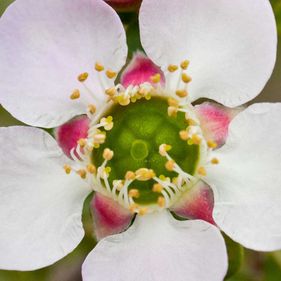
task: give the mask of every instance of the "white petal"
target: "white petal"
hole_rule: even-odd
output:
[[[53,263],[66,255],[76,247],[83,237],[84,233],[81,221],[81,214],[83,206],[83,202],[89,191],[85,185],[77,175],[65,175],[63,165],[69,161],[57,145],[53,138],[45,132],[39,129],[24,127],[0,128],[0,165],[1,169],[0,202],[0,265],[0,269],[31,270],[46,266]]]
[[[169,281],[173,280],[182,281],[222,281],[227,268],[227,256],[224,241],[220,233],[217,228],[203,221],[186,221],[184,222],[176,221],[168,212],[164,211],[162,213],[147,215],[143,217],[137,217],[132,227],[122,234],[111,236],[101,240],[96,247],[87,257],[82,269],[83,281],[99,280],[106,281],[143,281]]]
[[[269,251],[276,250],[281,248],[281,198],[280,194],[281,182],[281,152],[280,148],[281,130],[280,122],[281,118],[281,103],[275,104],[258,104],[251,106],[235,118],[230,125],[228,138],[225,146],[213,153],[220,160],[220,164],[209,168],[207,180],[214,190],[215,204],[213,216],[216,223],[228,235],[233,239],[246,247],[263,251]]]
[[[213,99],[227,106],[233,107],[245,103],[258,95],[271,75],[276,58],[277,32],[273,13],[268,0],[238,0],[234,2],[229,0],[175,0],[171,1],[161,0],[143,0],[140,12],[140,28],[143,47],[150,58],[164,69],[170,64],[178,64],[186,59],[190,60],[190,66],[188,71],[194,80],[190,83],[189,91],[193,100],[202,97]]]
[[[31,125],[43,127],[54,127],[63,123],[72,117],[86,111],[86,103],[92,102],[90,95],[82,84],[78,82],[77,78],[81,73],[88,72],[89,76],[86,82],[87,86],[93,91],[98,106],[105,99],[97,75],[94,71],[94,66],[97,61],[101,63],[107,68],[118,72],[126,61],[127,49],[124,29],[119,18],[112,8],[100,0],[35,0],[18,0],[9,7],[0,20],[0,101],[3,106],[18,119]],[[74,101],[69,98],[74,89],[80,89],[82,98]]]

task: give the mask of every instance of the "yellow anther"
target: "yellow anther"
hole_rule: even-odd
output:
[[[180,65],[183,70],[186,70],[188,67],[190,63],[190,61],[188,60],[184,60]]]
[[[177,96],[181,98],[189,96],[188,95],[188,94],[186,90],[177,90],[176,93]]]
[[[146,93],[148,94],[145,94],[144,98],[147,100],[150,100],[152,97],[150,93]]]
[[[175,99],[173,98],[169,98],[168,100],[168,104],[169,106],[178,107],[179,106],[179,102]]]
[[[212,158],[211,161],[211,163],[217,165],[215,164],[219,164],[219,160],[216,158]]]
[[[217,148],[218,144],[217,146],[217,143],[211,140],[207,141],[207,143],[208,147],[213,149]]]
[[[86,139],[81,138],[81,140],[80,138],[77,142],[79,146],[80,144],[80,148],[81,146],[82,148],[86,146],[87,142]]]
[[[95,134],[94,137],[94,144],[103,144],[105,142],[106,136],[104,133],[98,133],[100,134]]]
[[[158,73],[150,77],[150,80],[153,82],[151,83],[155,83],[155,84],[160,82],[161,80],[161,75]]]
[[[89,75],[87,72],[83,72],[85,73],[80,74],[77,78],[79,82],[83,82],[86,81]]]
[[[140,195],[139,190],[135,189],[131,189],[130,191],[129,189],[129,197],[134,198],[139,198]]]
[[[142,207],[144,208],[140,208],[138,214],[142,216],[146,214],[147,214],[148,210],[146,207]]]
[[[181,139],[185,141],[188,140],[189,136],[188,132],[185,130],[183,130],[179,132],[179,135]]]
[[[125,175],[125,179],[128,180],[134,180],[136,176],[134,172],[130,171],[127,171]]]
[[[109,97],[113,97],[116,93],[116,88],[114,87],[112,87],[105,90],[106,95],[111,96]]]
[[[138,208],[138,205],[136,203],[132,203],[129,208],[129,210],[131,213],[135,213]]]
[[[178,183],[178,177],[173,177],[172,179],[172,183],[177,185]]]
[[[206,169],[205,168],[201,166],[202,167],[199,167],[197,171],[199,175],[204,176],[208,175],[207,174]]]
[[[183,73],[181,79],[182,77],[182,81],[185,83],[188,83],[192,81],[192,78],[185,73]]]
[[[106,76],[110,79],[112,79],[116,77],[117,75],[117,73],[111,70],[107,70],[106,72]]]
[[[153,170],[151,169],[143,168],[138,169],[135,173],[136,173],[136,179],[140,181],[147,181],[153,178],[154,176],[155,178],[155,174]]]
[[[159,147],[159,152],[161,156],[166,156],[167,152],[168,151],[169,151],[173,148],[171,147],[173,146],[165,144],[161,144]]]
[[[88,110],[90,114],[94,114],[96,111],[96,106],[92,104],[88,105]]]
[[[176,117],[177,116],[178,108],[173,106],[169,106],[168,109],[168,116],[172,117]]]
[[[87,174],[86,170],[82,169],[81,169],[77,171],[77,174],[83,179],[85,179],[87,175]]]
[[[106,168],[105,166],[104,172],[108,175],[109,175],[111,171],[111,167],[107,166]]]
[[[70,96],[70,99],[74,100],[80,98],[80,91],[77,89],[75,89]]]
[[[171,160],[168,160],[165,165],[165,168],[169,171],[173,171],[175,166],[175,161]]]
[[[72,170],[71,166],[70,166],[66,164],[65,163],[64,168],[66,174],[70,174]]]
[[[172,65],[172,64],[168,66],[168,71],[171,72],[171,73],[176,71],[177,69],[178,71],[178,66],[176,65]]]
[[[117,180],[113,180],[113,186],[115,186],[118,191],[122,191],[120,190],[122,189],[124,185],[122,181]]]
[[[166,204],[165,198],[163,196],[159,196],[157,202],[158,206],[162,208],[166,207],[165,206],[165,202]]]
[[[163,175],[160,175],[159,178],[160,180],[165,181],[167,180],[167,177]]]
[[[195,126],[199,124],[194,120],[190,118],[187,118],[186,121],[187,122],[189,126]]]
[[[99,72],[103,71],[104,70],[104,66],[101,64],[97,62],[95,65],[95,70]]]
[[[103,158],[108,161],[112,159],[114,155],[114,152],[108,148],[105,148],[103,152]]]
[[[130,98],[129,96],[121,95],[117,97],[117,101],[120,105],[124,106],[128,106],[126,105],[130,104]]]
[[[161,193],[163,189],[163,186],[161,184],[157,183],[155,183],[152,188],[153,193],[154,192]]]
[[[195,134],[193,134],[191,138],[191,139],[193,143],[194,144],[199,145],[201,143],[202,139],[199,135]]]
[[[87,167],[87,171],[91,174],[95,174],[96,173],[96,169],[95,165],[91,164],[88,164]]]
[[[113,127],[113,118],[112,116],[109,116],[105,118],[104,116],[101,120],[101,123],[105,123],[105,125],[103,125],[104,129],[108,131],[112,129]]]

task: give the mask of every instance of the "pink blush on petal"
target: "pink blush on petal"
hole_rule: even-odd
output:
[[[94,228],[95,234],[98,240],[99,240],[109,235],[117,234],[125,230],[129,226],[132,219],[132,215],[131,212],[123,207],[118,203],[110,198],[109,198],[98,193],[96,193],[93,198],[91,202],[91,211],[93,216],[94,224]]]
[[[77,145],[77,141],[82,138],[86,138],[88,134],[89,125],[90,121],[87,116],[82,116],[74,119],[56,128],[55,135],[57,141],[59,145],[62,149],[66,155],[70,157],[70,153],[71,149],[76,147]]]
[[[201,124],[202,129],[206,139],[214,141],[220,146],[224,144],[228,135],[228,131],[229,125],[232,120],[241,110],[241,108],[237,108],[233,109],[222,106],[221,105],[209,102],[205,102],[195,107],[196,112]]]
[[[200,219],[208,222],[215,225],[215,223],[212,215],[214,204],[213,193],[211,189],[208,185],[203,182],[199,182],[189,191],[184,194],[177,203],[172,206],[171,211],[175,212],[179,216],[184,218],[193,219]]]
[[[133,57],[131,62],[130,63],[126,68],[122,74],[121,79],[121,83],[124,87],[128,87],[130,85],[139,85],[145,82],[151,82],[150,78],[154,75],[159,73],[161,76],[161,82],[160,80],[161,85],[164,85],[165,81],[164,75],[160,68],[154,64],[151,60],[142,53],[141,52],[137,52]]]

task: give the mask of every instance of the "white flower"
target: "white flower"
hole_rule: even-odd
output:
[[[87,137],[79,140],[77,147],[71,150],[71,159],[65,156],[53,138],[41,129],[26,127],[0,128],[0,159],[1,169],[0,206],[0,265],[1,269],[32,270],[52,264],[73,250],[83,238],[81,215],[84,199],[93,190],[97,192],[92,203],[93,212],[100,237],[122,231],[131,221],[133,212],[138,215],[128,231],[102,239],[83,264],[83,277],[84,281],[99,280],[117,281],[136,280],[222,280],[228,267],[225,245],[219,229],[225,232],[236,241],[252,249],[269,251],[281,248],[281,199],[279,189],[281,184],[280,169],[281,152],[279,147],[281,104],[255,104],[237,115],[231,123],[226,144],[216,149],[216,143],[208,138],[204,120],[212,116],[201,114],[210,104],[194,107],[191,103],[202,97],[212,99],[228,107],[235,107],[247,102],[259,94],[270,76],[275,63],[276,49],[276,27],[271,7],[267,0],[207,1],[183,0],[144,0],[140,10],[140,27],[142,44],[147,54],[163,71],[165,78],[158,74],[152,75],[151,82],[129,85],[114,84],[115,77],[126,61],[127,49],[123,27],[116,13],[101,0],[18,0],[7,9],[0,21],[0,92],[1,104],[18,119],[32,126],[52,128],[63,124],[75,116],[87,114],[91,122]],[[195,186],[206,185],[203,181],[210,185],[214,193],[214,206],[213,217],[218,228],[201,220],[180,222],[171,217],[167,209],[175,210],[188,202]],[[139,108],[140,118],[153,118],[153,122],[146,121],[145,125],[156,124],[151,141],[127,137],[131,155],[134,160],[117,165],[118,153],[126,150],[117,141],[125,127],[134,124],[134,109],[144,103],[146,111]],[[156,152],[151,152],[151,142],[170,138],[173,134],[170,124],[180,127],[180,122],[172,117],[178,115],[185,116],[189,125],[174,142],[193,149],[194,159],[189,158],[191,168],[182,160],[181,155],[191,157],[184,149],[176,153],[180,146],[160,142]],[[160,164],[152,168],[139,166],[131,172],[133,165],[149,156],[165,161],[166,172],[177,175],[174,180],[159,175]],[[146,184],[150,179],[158,184],[148,191],[149,196],[160,194],[148,204],[137,200],[144,197],[140,181]],[[121,222],[109,230],[100,210],[108,208]],[[159,94],[169,101],[168,114],[163,115]],[[123,174],[116,169],[125,166],[128,170],[125,178],[109,178],[113,174]],[[161,116],[159,124],[155,121],[157,110]],[[121,148],[111,150],[106,147],[115,144]],[[141,133],[142,128],[136,127],[130,132]],[[217,132],[216,123],[211,123],[213,132]],[[150,104],[160,105],[153,109]]]

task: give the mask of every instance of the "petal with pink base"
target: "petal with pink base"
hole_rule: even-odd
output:
[[[200,219],[208,222],[215,225],[212,214],[214,205],[213,193],[210,187],[204,182],[200,181],[189,191],[186,192],[180,199],[171,209],[177,215],[184,218],[193,219]]]
[[[70,153],[71,149],[76,147],[77,145],[78,140],[82,138],[86,138],[88,133],[89,125],[90,120],[85,116],[80,116],[58,127],[55,132],[56,139],[59,145],[62,149],[66,155],[70,157]]]
[[[228,129],[229,125],[232,120],[238,113],[242,111],[242,107],[235,108],[233,109],[209,102],[205,102],[195,107],[198,117],[201,123],[201,127],[206,139],[214,141],[220,146],[224,144],[226,140],[228,133]]]
[[[130,211],[124,208],[115,201],[103,195],[96,193],[92,200],[91,205],[91,210],[94,222],[94,229],[96,237],[99,240],[107,236],[119,233],[123,231],[128,228],[130,224],[132,219],[132,215]]]
[[[161,76],[161,84],[163,85],[165,81],[164,75],[160,68],[153,63],[147,56],[140,52],[136,52],[138,53],[135,53],[131,61],[122,74],[121,80],[121,84],[126,87],[130,85],[139,85],[145,82],[151,82],[151,76],[152,76],[159,73]]]

